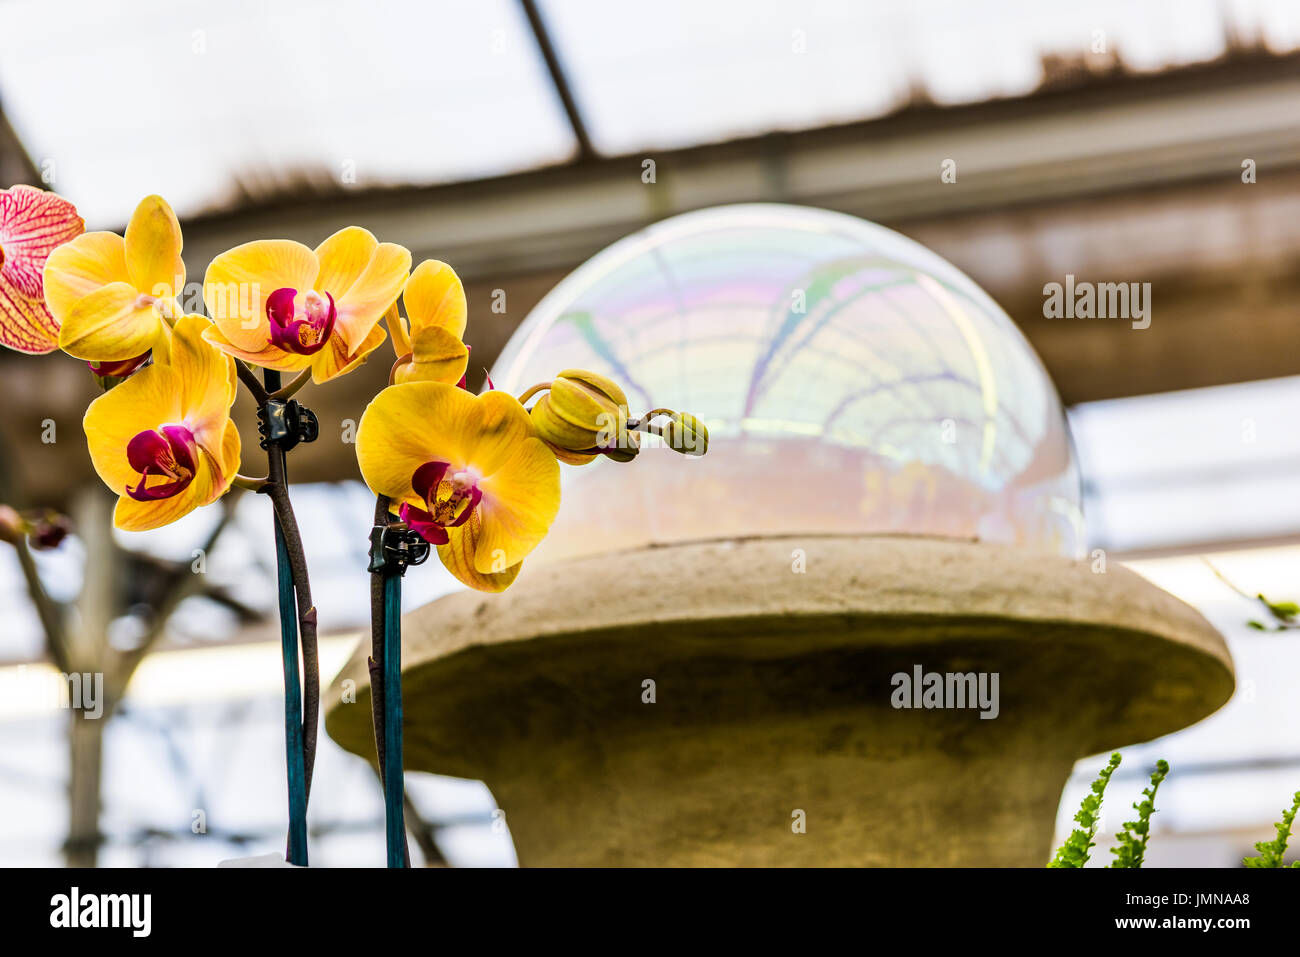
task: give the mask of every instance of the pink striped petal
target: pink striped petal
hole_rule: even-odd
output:
[[[25,353],[45,353],[57,347],[59,327],[45,306],[42,276],[46,260],[55,248],[84,232],[84,223],[71,203],[52,193],[22,185],[0,191],[0,344]]]

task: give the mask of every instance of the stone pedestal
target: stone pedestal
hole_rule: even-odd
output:
[[[845,536],[715,541],[641,550],[529,568],[503,596],[459,593],[429,604],[404,618],[406,767],[484,780],[499,800],[523,865],[1043,865],[1048,858],[1060,792],[1077,758],[1176,731],[1218,709],[1233,691],[1232,662],[1220,635],[1194,610],[1119,565],[1095,575],[1089,565],[1003,547],[932,539]],[[911,675],[922,672],[998,674],[997,718],[981,718],[979,707],[896,708],[898,674]],[[365,641],[326,694],[326,731],[344,747],[373,759]],[[340,701],[344,679],[357,683],[356,703]]]

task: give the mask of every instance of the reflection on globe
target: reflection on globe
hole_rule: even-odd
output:
[[[708,423],[711,440],[707,456],[689,459],[651,441],[632,465],[600,460],[581,468],[564,467],[565,500],[551,533],[532,561],[704,539],[812,534],[909,534],[1006,543],[1076,558],[1083,550],[1079,479],[1060,402],[1040,361],[1008,316],[968,277],[927,249],[888,229],[842,214],[796,206],[742,205],[697,211],[658,223],[612,245],[573,272],[540,302],[509,342],[491,372],[496,387],[516,394],[566,368],[581,367],[610,376],[625,387],[634,417],[656,406],[691,411]]]

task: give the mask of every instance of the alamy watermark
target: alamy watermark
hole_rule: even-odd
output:
[[[151,932],[151,895],[147,893],[116,894],[106,893],[81,893],[79,887],[72,886],[68,894],[56,894],[51,899],[50,926],[54,928],[76,929],[81,928],[113,928],[130,930],[135,938],[148,937]]]
[[[82,711],[87,719],[100,719],[104,710],[103,672],[69,673],[55,672],[42,667],[30,668],[25,664],[13,669],[0,670],[0,694],[8,701],[27,701],[42,712],[69,709]]]
[[[1151,282],[1094,283],[1086,281],[1076,282],[1074,274],[1066,274],[1065,283],[1049,282],[1043,286],[1044,301],[1043,318],[1090,318],[1131,320],[1132,329],[1147,329],[1151,322]]]
[[[921,664],[915,664],[911,673],[899,672],[892,676],[891,706],[896,709],[979,709],[981,719],[996,719],[1000,713],[999,690],[1000,672],[978,672],[954,673],[925,672]]]

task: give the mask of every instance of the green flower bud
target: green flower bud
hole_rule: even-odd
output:
[[[662,427],[661,434],[666,442],[673,450],[686,455],[701,456],[707,452],[708,442],[708,430],[704,423],[695,416],[688,413],[674,413],[667,424]]]

